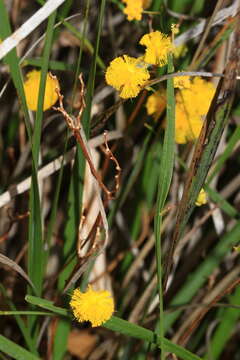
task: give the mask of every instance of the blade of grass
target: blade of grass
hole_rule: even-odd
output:
[[[9,299],[6,291],[4,287],[0,284],[0,288],[7,303],[11,311],[2,311],[1,310],[0,315],[13,315],[24,339],[27,346],[32,353],[37,356],[38,352],[33,341],[30,333],[29,330],[24,321],[20,316],[21,312],[16,310],[16,308],[13,302]],[[27,311],[25,315],[27,315]]]
[[[25,298],[26,301],[31,304],[48,310],[52,312],[61,316],[69,316],[70,314],[68,310],[54,305],[53,302],[39,297],[30,295],[26,295]]]
[[[209,359],[214,360],[218,359],[220,355],[224,349],[225,345],[231,336],[239,318],[240,318],[240,310],[232,308],[228,308],[221,311],[219,318],[219,323],[209,344],[209,348],[208,353],[204,358],[205,360]],[[235,305],[239,305],[240,293],[240,287],[238,287],[233,295],[229,297],[229,304]]]
[[[21,360],[41,360],[40,358],[32,354],[22,347],[18,345],[14,342],[1,335],[0,336],[0,351],[1,351],[10,356],[11,356],[12,359]]]
[[[159,167],[162,151],[162,146],[161,142],[157,139],[157,140],[151,147],[147,153],[145,157],[143,174],[142,179],[142,186],[144,194],[146,198],[147,205],[149,209],[152,209],[156,197],[156,193],[158,184],[158,177]]]
[[[221,209],[227,214],[231,217],[240,219],[239,218],[239,212],[227,201],[216,191],[207,185],[205,185],[204,188],[207,192],[212,201],[213,201],[218,204]]]
[[[54,25],[56,16],[56,12],[53,12],[48,19],[47,31],[44,49],[39,91],[38,104],[34,127],[33,142],[33,168],[35,167],[33,174],[32,184],[30,192],[30,198],[29,207],[30,211],[29,228],[29,234],[28,263],[29,275],[35,285],[38,294],[40,295],[42,290],[44,257],[45,253],[43,248],[42,231],[41,211],[37,177],[35,179],[35,173],[37,173],[37,166],[39,157],[42,121],[43,117],[43,106],[48,65],[51,49]]]
[[[161,7],[164,3],[164,1],[162,0],[154,0],[152,5],[151,8],[153,11],[160,11]]]
[[[158,180],[158,188],[156,212],[154,224],[156,258],[158,283],[159,305],[159,333],[161,341],[161,359],[165,359],[163,339],[164,335],[163,300],[162,275],[162,262],[161,239],[162,214],[171,183],[174,163],[175,135],[175,101],[174,94],[173,79],[169,79],[167,82],[167,123],[161,157]],[[173,72],[173,66],[172,57],[169,55],[168,62],[168,72]]]
[[[50,70],[67,71],[74,71],[76,67],[76,64],[67,64],[61,61],[51,60],[49,62],[49,68]],[[26,58],[21,64],[22,68],[23,67],[30,65],[36,67],[40,67],[41,69],[42,63],[42,59],[34,58]]]
[[[217,160],[213,170],[211,172],[207,179],[207,184],[210,185],[210,184],[216,175],[219,174],[223,167],[227,159],[232,155],[234,148],[239,140],[240,140],[240,127],[237,127],[234,131],[231,137],[228,141],[223,153],[221,154]]]
[[[195,64],[195,69],[203,68],[208,64],[212,57],[216,54],[216,50],[222,45],[222,43],[228,39],[232,33],[234,29],[235,24],[234,23],[236,20],[233,18],[226,24],[223,30],[218,33],[216,37],[210,45],[203,50],[201,54],[197,60]]]
[[[69,319],[61,318],[58,322],[54,337],[54,341],[52,355],[52,359],[56,360],[60,360],[64,359],[64,355],[66,351],[67,348],[68,336],[71,329],[71,323]]]
[[[164,283],[164,287],[166,287],[168,276],[171,270],[174,250],[179,240],[182,235],[186,225],[195,206],[195,202],[200,191],[203,186],[208,173],[208,171],[212,163],[219,143],[224,129],[227,123],[232,105],[234,96],[234,91],[237,81],[237,75],[239,60],[237,49],[239,48],[240,38],[240,27],[236,26],[234,41],[232,45],[231,54],[230,58],[225,70],[225,77],[220,80],[217,90],[205,120],[198,140],[195,149],[189,172],[185,184],[182,198],[178,207],[176,224],[169,250],[167,257]],[[219,98],[220,91],[222,94],[221,100]],[[238,25],[240,22],[240,17],[238,20]]]
[[[33,284],[30,279],[21,267],[14,261],[2,254],[0,254],[0,264],[3,264],[11,268],[11,270],[13,270],[15,271],[25,279],[32,288],[33,292],[37,292],[36,291]]]
[[[218,267],[224,257],[231,249],[234,245],[238,244],[240,235],[240,222],[238,222],[231,231],[227,233],[220,239],[219,239],[217,244],[211,252],[209,253],[207,258],[200,264],[196,270],[189,275],[179,292],[175,295],[173,300],[170,305],[174,307],[188,303],[201,287],[212,273],[214,269]],[[169,314],[165,314],[165,320],[164,324],[166,332],[181,314],[181,310],[177,310]]]
[[[37,311],[23,311],[14,310],[10,311],[0,311],[0,315],[3,316],[13,316],[17,317],[19,315],[26,315],[37,316],[54,316],[54,314],[49,312]],[[31,348],[31,352],[35,353],[34,352]]]
[[[20,98],[20,103],[22,107],[24,114],[25,123],[29,139],[32,141],[32,131],[26,101],[23,85],[23,81],[21,71],[19,65],[19,60],[16,53],[16,49],[12,49],[4,58],[4,62],[9,66],[11,77],[13,81],[15,87]],[[9,21],[8,16],[3,0],[0,0],[0,37],[3,39],[11,35],[11,29]]]
[[[109,320],[102,325],[104,327],[115,332],[119,332],[119,333],[139,339],[144,340],[148,342],[155,343],[161,346],[160,336],[157,335],[152,331],[145,328],[129,322],[118,317],[112,316]],[[55,306],[49,301],[38,297],[27,295],[25,299],[30,303],[41,307],[62,316],[71,316],[69,312],[65,309]],[[174,353],[182,359],[187,360],[200,360],[200,358],[189,351],[178,345],[174,344],[170,341],[164,337],[163,344],[166,350],[166,351]]]
[[[189,351],[178,345],[173,343],[164,337],[162,342],[160,336],[149,330],[135,324],[129,322],[118,317],[112,316],[110,320],[103,324],[103,328],[104,327],[115,332],[119,332],[119,333],[139,339],[144,340],[151,343],[155,343],[159,346],[163,345],[165,351],[172,353],[180,357],[180,359],[189,360],[202,360],[196,355],[195,355]]]
[[[37,294],[41,295],[44,275],[44,263],[46,260],[47,252],[44,250],[42,234],[42,220],[40,200],[37,175],[38,167],[38,162],[40,150],[41,130],[42,126],[44,97],[48,65],[51,49],[56,14],[56,10],[50,16],[48,20],[47,29],[43,53],[43,59],[40,80],[38,102],[36,116],[34,126],[32,156],[32,180],[30,192],[29,207],[30,215],[28,229],[28,269],[29,275],[36,288]],[[39,328],[35,326],[37,319],[32,316],[28,318],[29,329],[34,332],[34,337],[36,340],[38,329]],[[31,289],[27,290],[31,293]]]

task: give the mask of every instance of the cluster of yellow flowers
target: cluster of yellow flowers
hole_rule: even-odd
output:
[[[39,89],[40,83],[41,71],[35,70],[29,71],[26,76],[26,79],[24,83],[24,87],[27,105],[30,110],[35,111],[37,110],[38,100]],[[56,92],[56,88],[60,89],[59,83],[56,77],[52,76],[50,72],[47,75],[44,99],[43,110],[44,111],[52,107],[56,103],[58,96]]]
[[[138,58],[129,57],[127,54],[116,58],[112,61],[106,71],[105,78],[107,83],[112,86],[120,92],[120,97],[125,99],[137,96],[140,91],[150,77],[150,74],[147,68],[150,65],[164,66],[167,62],[167,57],[168,53],[173,52],[174,48],[173,44],[168,36],[158,31],[155,31],[143,36],[140,40],[140,44],[146,47],[145,54]]]
[[[75,289],[71,297],[70,305],[72,309],[74,315],[76,319],[80,322],[88,321],[92,323],[92,327],[96,327],[101,325],[105,322],[110,319],[114,311],[114,304],[113,299],[110,293],[106,290],[94,291],[90,285],[89,285],[86,292],[82,292],[78,289]]]
[[[179,89],[176,95],[175,133],[175,141],[180,144],[185,144],[186,142],[196,140],[199,136],[202,126],[203,118],[207,113],[215,92],[215,88],[212,83],[202,79],[203,78],[196,77],[191,81],[189,77],[186,76],[182,77],[176,77],[174,80],[174,86]],[[166,95],[164,90],[160,90],[149,96],[146,104],[147,112],[148,114],[153,116],[155,120],[159,119],[166,106]]]
[[[201,206],[206,204],[207,202],[207,195],[204,189],[202,188],[200,191],[200,192],[195,203],[196,206]]]
[[[129,21],[136,20],[141,20],[143,10],[148,8],[150,6],[151,2],[151,0],[122,0],[122,2],[126,4],[126,6],[123,11],[127,16],[127,18]]]

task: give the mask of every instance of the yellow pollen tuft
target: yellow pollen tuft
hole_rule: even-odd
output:
[[[141,39],[139,43],[144,46],[146,46],[144,61],[149,64],[161,66],[165,65],[167,62],[167,58],[168,54],[173,52],[174,50],[174,46],[172,43],[171,38],[166,35],[158,31],[155,31],[148,34],[145,34]]]
[[[185,142],[196,140],[199,136],[202,126],[203,118],[207,113],[214,95],[215,91],[213,84],[202,79],[198,77],[191,82],[189,88],[180,89],[176,95],[175,123],[175,139],[177,143],[182,144],[187,143]]]
[[[122,0],[122,2],[126,4],[126,6],[123,11],[127,16],[127,18],[129,21],[136,20],[138,21],[142,19],[142,13],[144,9],[148,8],[151,4],[151,0]]]
[[[40,80],[41,72],[37,70],[32,70],[26,74],[26,79],[24,83],[24,89],[28,108],[33,111],[37,110],[39,92]],[[58,99],[58,96],[56,92],[56,88],[60,88],[57,78],[52,76],[49,72],[47,75],[43,107],[43,111],[44,111],[50,108],[55,104]]]
[[[154,119],[154,120],[158,120],[162,114],[166,107],[166,94],[162,91],[160,90],[149,96],[146,103],[146,107],[148,115],[153,115]]]
[[[142,17],[143,7],[143,1],[141,0],[123,0],[124,3],[126,3],[126,6],[123,11],[126,16],[127,14],[127,19],[130,21],[135,20],[139,21]]]
[[[186,89],[191,87],[190,77],[188,76],[178,76],[174,77],[174,86],[175,88],[184,89],[184,88]]]
[[[136,97],[140,91],[147,80],[149,79],[150,75],[146,67],[141,58],[138,59],[124,55],[123,56],[115,58],[110,64],[106,71],[105,78],[107,83],[113,87],[120,92],[120,97],[125,99],[129,98]]]
[[[171,30],[173,35],[174,33],[174,35],[178,34],[180,30],[179,29],[179,24],[171,24]]]
[[[207,203],[207,195],[205,191],[203,190],[205,189],[201,189],[201,190],[195,203],[197,207],[198,206],[201,206]]]
[[[110,293],[106,290],[96,291],[92,290],[92,288],[89,284],[87,291],[84,293],[77,289],[74,290],[71,298],[70,305],[72,309],[74,316],[79,322],[90,321],[93,327],[101,326],[105,322],[110,319],[114,311],[114,304],[113,299]]]

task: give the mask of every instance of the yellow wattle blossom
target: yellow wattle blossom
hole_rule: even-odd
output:
[[[33,71],[28,72],[26,76],[26,79],[24,83],[24,89],[28,108],[33,111],[37,110],[40,81],[41,71],[35,70],[31,70]],[[55,104],[58,99],[58,96],[56,92],[56,88],[60,88],[57,78],[54,77],[53,78],[49,72],[47,75],[45,91],[43,107],[43,111],[44,111],[50,108]]]
[[[129,21],[136,20],[141,20],[143,10],[149,7],[151,3],[151,0],[122,0],[122,2],[126,4],[126,6],[123,11],[127,16],[127,18]]]
[[[141,20],[142,16],[143,7],[142,0],[123,0],[124,3],[126,3],[126,6],[123,11],[126,16],[127,14],[127,18],[129,21],[136,20]]]
[[[207,203],[207,195],[203,188],[202,188],[195,203],[196,206],[201,206]]]
[[[189,88],[191,87],[191,83],[190,78],[189,76],[178,76],[174,77],[174,88],[184,89],[185,88]]]
[[[113,299],[110,293],[106,290],[96,291],[92,290],[92,288],[89,284],[87,291],[84,293],[77,289],[74,290],[71,298],[70,305],[73,311],[74,316],[79,322],[90,321],[93,327],[101,326],[105,322],[110,319],[114,311],[114,304]]]
[[[166,107],[166,94],[162,90],[158,91],[149,96],[146,103],[146,107],[148,115],[153,115],[154,119],[154,120],[158,120],[159,118],[162,114]]]
[[[189,141],[196,140],[199,136],[202,126],[203,118],[207,113],[214,95],[215,91],[213,84],[202,79],[198,77],[191,82],[190,87],[179,90],[176,96],[175,123],[175,141],[180,144],[183,144]]]
[[[149,64],[161,66],[165,65],[167,62],[167,55],[172,52],[174,51],[174,46],[172,43],[171,38],[166,35],[158,31],[155,31],[148,34],[145,34],[141,39],[139,43],[144,46],[146,46],[144,61]]]
[[[176,35],[177,34],[180,32],[179,28],[179,24],[171,24],[171,28],[172,34]]]
[[[215,88],[213,84],[199,77],[195,77],[192,82],[190,88],[182,90],[181,93],[182,98],[187,109],[190,114],[195,113],[196,113],[200,116],[206,115],[215,92]]]
[[[175,114],[175,139],[176,143],[180,144],[184,144],[188,142],[193,141],[197,139],[200,133],[202,126],[202,121],[200,117],[195,115],[191,117],[190,118],[183,103],[176,101]]]
[[[141,60],[125,55],[115,58],[110,64],[107,69],[105,75],[106,83],[112,86],[120,92],[120,97],[125,99],[129,98],[136,97],[142,88],[145,82],[150,78],[150,74]]]
[[[191,81],[187,76],[175,78],[182,79],[183,83],[179,85],[183,87],[177,91],[175,100],[176,104],[175,109],[175,141],[179,144],[184,144],[190,141],[194,141],[198,138],[201,131],[204,116],[207,114],[210,105],[215,92],[215,88],[212,83],[206,81],[198,77]],[[166,95],[163,89],[149,96],[146,105],[148,115],[152,115],[156,121],[160,117],[166,105]]]

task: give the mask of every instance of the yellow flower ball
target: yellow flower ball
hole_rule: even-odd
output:
[[[113,299],[111,295],[108,291],[104,290],[100,291],[94,291],[89,284],[87,291],[84,293],[77,289],[74,290],[71,298],[70,305],[73,311],[74,316],[79,322],[90,321],[93,327],[101,326],[105,322],[110,319],[114,311],[114,304]]]
[[[203,190],[205,189],[201,189],[201,190],[195,203],[197,207],[198,206],[201,206],[207,203],[207,195],[205,191]]]
[[[166,96],[165,92],[161,91],[158,91],[149,96],[146,103],[146,107],[148,115],[153,115],[154,119],[154,120],[158,120],[161,115],[165,109],[166,107]]]
[[[150,75],[144,64],[141,59],[138,59],[124,55],[123,56],[115,58],[110,64],[106,71],[105,78],[106,82],[120,92],[119,94],[121,98],[129,98],[136,97],[141,90],[145,82],[149,79]]]
[[[190,88],[191,84],[190,77],[188,76],[177,76],[175,77],[174,78],[174,88],[184,89],[185,88]]]
[[[24,83],[24,87],[27,104],[28,108],[33,111],[36,111],[37,109],[40,81],[41,71],[36,70],[32,70],[32,71],[27,73],[26,77],[26,81]],[[43,111],[44,111],[50,108],[55,104],[58,99],[58,96],[56,92],[56,88],[60,88],[57,78],[52,78],[49,72],[47,75],[45,93],[44,98]]]
[[[189,88],[184,88],[178,91],[176,95],[175,126],[176,127],[175,134],[175,139],[177,143],[182,144],[186,143],[186,142],[195,140],[199,137],[201,130],[203,121],[203,117],[206,116],[215,92],[215,89],[212,83],[206,81],[200,78],[195,78],[190,84]]]
[[[126,3],[126,6],[123,11],[126,16],[127,14],[127,19],[130,21],[135,20],[139,21],[142,17],[143,5],[143,1],[141,0],[123,0],[124,3]]]
[[[175,114],[175,139],[176,143],[180,144],[184,144],[190,141],[192,141],[196,140],[199,136],[202,126],[202,121],[200,117],[195,115],[190,117],[189,116],[183,103],[178,101],[176,101]]]
[[[181,92],[181,96],[183,100],[188,112],[191,114],[197,113],[200,116],[204,116],[206,115],[208,111],[215,92],[215,88],[213,84],[210,82],[203,79],[199,77],[195,77],[192,82],[190,87],[187,89],[183,89]]]
[[[171,38],[166,35],[158,31],[155,31],[148,34],[145,34],[141,39],[139,43],[144,46],[146,46],[144,61],[149,64],[161,66],[165,65],[167,62],[167,58],[168,54],[174,51],[174,46],[172,43]]]
[[[138,21],[142,19],[142,13],[144,9],[148,8],[151,4],[151,0],[122,0],[122,2],[126,4],[126,6],[123,11],[129,21],[136,20]]]

